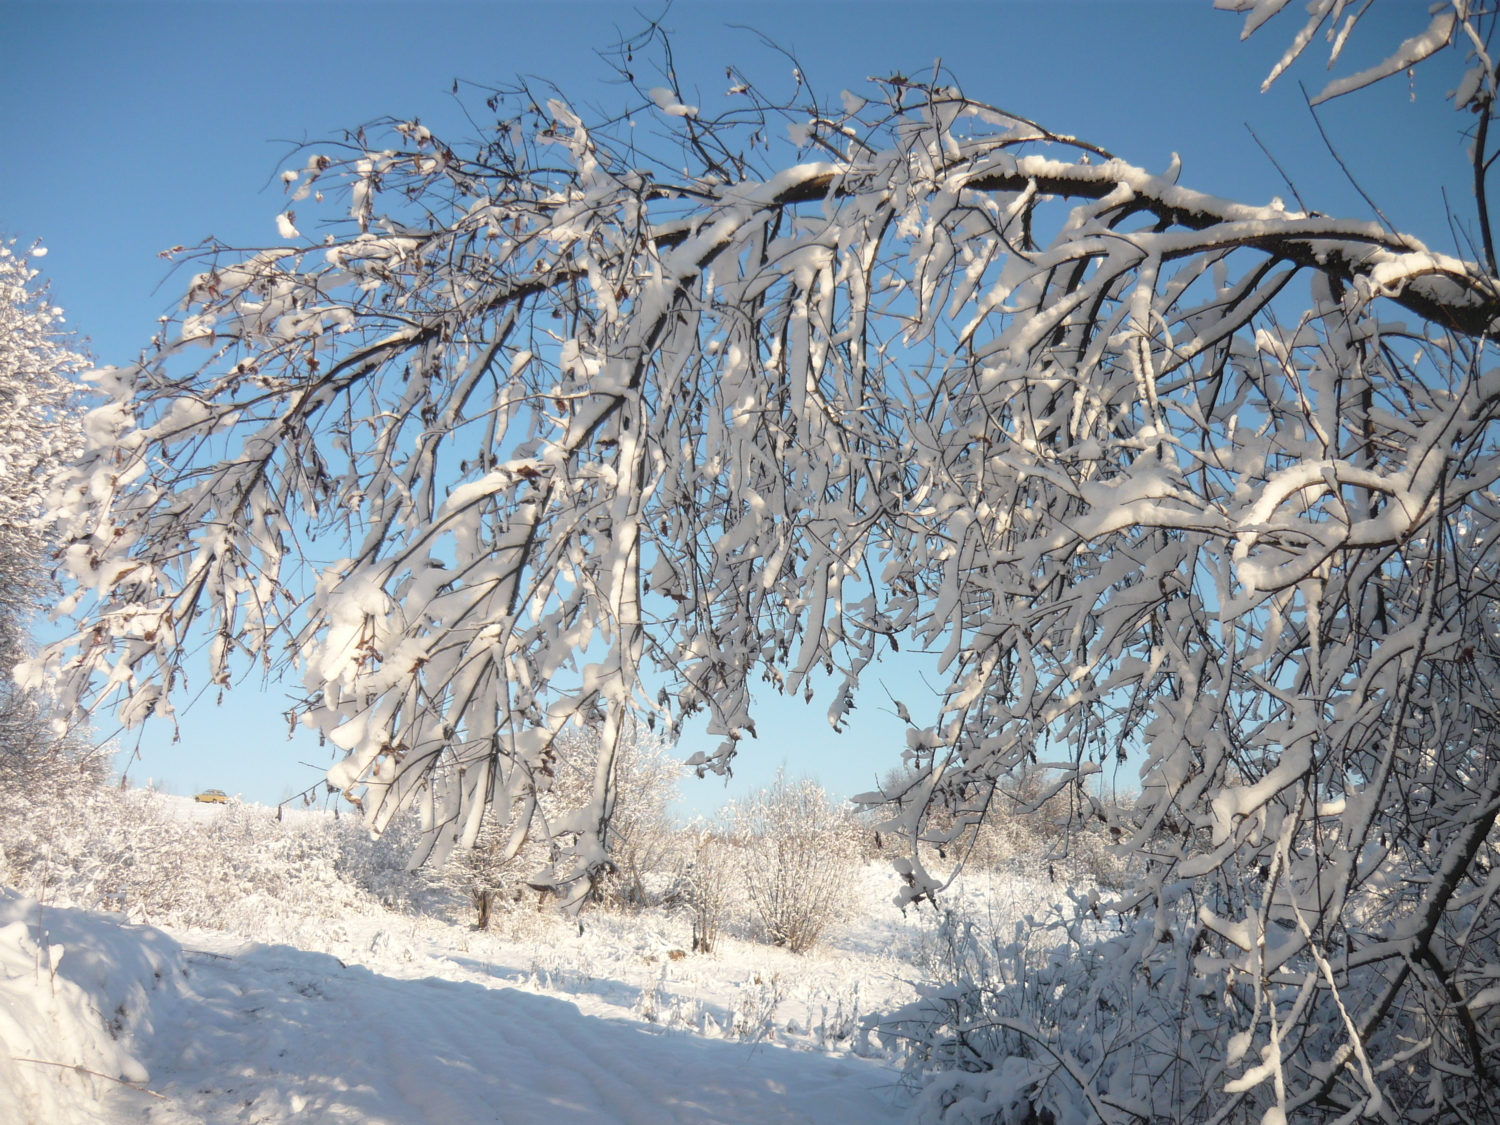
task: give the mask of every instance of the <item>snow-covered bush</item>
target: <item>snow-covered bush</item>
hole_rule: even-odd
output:
[[[683,830],[688,837],[690,858],[683,873],[681,899],[692,920],[692,949],[696,952],[709,953],[713,951],[726,920],[735,892],[734,845],[723,833],[706,828]]]
[[[998,786],[989,817],[974,827],[974,837],[966,861],[972,865],[1007,870],[1023,869],[1030,875],[1045,870],[1049,879],[1110,888],[1119,887],[1125,875],[1124,864],[1112,849],[1113,842],[1104,823],[1091,815],[1088,803],[1080,798],[1075,785],[1046,797],[1047,781],[1044,771],[1029,771]]]
[[[668,811],[670,803],[678,796],[678,784],[684,769],[668,745],[639,729],[620,749],[616,764],[616,802],[607,842],[613,870],[601,880],[598,893],[605,903],[628,909],[658,905],[686,859],[683,838]],[[597,763],[598,748],[592,758]]]
[[[915,1125],[971,1125],[1049,1120],[1061,1123],[1088,1121],[1080,1086],[1052,1073],[1056,1049],[1077,1054],[1080,1012],[1085,1037],[1110,1020],[1089,1025],[1089,973],[1073,970],[1072,956],[1077,950],[1028,918],[1008,934],[949,910],[938,927],[927,968],[937,984],[922,988],[922,998],[893,1012],[867,1018],[866,1024],[901,1063],[906,1081],[918,1094],[911,1113]],[[1102,1059],[1101,1044],[1083,1044],[1084,1059]],[[1042,1077],[1062,1078],[1043,1087]],[[1165,1092],[1161,1104],[1170,1105],[1171,1092]]]
[[[759,935],[767,942],[801,952],[813,946],[827,926],[839,919],[847,904],[849,884],[860,850],[861,830],[849,812],[834,806],[821,786],[811,779],[790,780],[783,770],[767,788],[727,806],[722,813],[741,885],[752,909]]]
[[[926,822],[943,843],[918,842],[918,853],[929,870],[950,873],[961,863],[970,872],[987,870],[1021,873],[1031,877],[1042,871],[1050,881],[1110,888],[1119,887],[1127,872],[1116,848],[1118,829],[1112,837],[1104,821],[1093,816],[1091,806],[1073,783],[1054,790],[1046,770],[1022,769],[997,784],[981,820],[970,810],[964,814],[967,824],[958,828],[959,815],[953,806],[940,804],[928,809]],[[882,780],[882,792],[896,795],[908,790],[915,777],[910,770],[890,770]],[[881,851],[889,858],[887,839],[876,828],[871,834],[882,841]],[[878,826],[883,820],[864,814]]]
[[[618,749],[615,765],[615,803],[607,843],[610,864],[597,881],[590,902],[632,909],[656,904],[671,885],[684,859],[679,837],[668,813],[682,769],[665,744],[642,728],[633,726]],[[558,858],[550,830],[532,830],[531,814],[488,817],[471,849],[454,848],[441,863],[430,863],[422,870],[434,882],[472,899],[482,927],[496,910],[511,910],[528,900],[528,887],[546,892],[548,884],[537,876]],[[590,728],[568,728],[556,738],[537,791],[536,827],[548,826],[588,803],[600,752],[599,732]]]
[[[372,840],[357,818],[302,811],[279,818],[274,810],[233,801],[199,818],[190,802],[149,790],[123,790],[104,783],[99,757],[57,753],[32,763],[26,785],[0,785],[0,881],[44,900],[123,912],[136,921],[263,933],[266,926],[303,918],[330,919],[380,909],[409,910],[419,903],[441,910],[425,880],[404,870],[415,828],[400,820],[386,837]]]
[[[21,726],[29,742],[11,743],[10,752],[0,756],[0,882],[45,898],[50,888],[68,887],[70,896],[93,906],[105,903],[89,889],[87,870],[100,863],[105,840],[115,831],[117,794],[106,790],[107,756],[71,740],[59,740],[42,727],[37,701],[18,692],[11,701],[32,710],[32,721]]]
[[[733,1013],[729,1032],[741,1041],[758,1042],[774,1033],[775,1018],[784,998],[784,984],[779,974],[756,973],[743,989],[740,1000]]]

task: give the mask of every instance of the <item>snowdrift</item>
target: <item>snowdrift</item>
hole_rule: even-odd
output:
[[[100,1101],[126,1083],[143,1087],[150,1076],[138,1057],[160,1018],[153,1006],[182,993],[185,973],[180,946],[158,929],[128,924],[116,917],[73,909],[45,907],[0,887],[0,1121],[22,1125],[92,1125],[100,1119]]]

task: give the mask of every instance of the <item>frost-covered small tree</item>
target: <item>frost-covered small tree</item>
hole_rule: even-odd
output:
[[[691,764],[722,772],[753,727],[748,684],[802,694],[819,668],[837,675],[830,721],[841,722],[870,663],[905,637],[941,651],[942,699],[911,730],[904,791],[872,794],[908,841],[906,903],[939,891],[915,844],[956,839],[988,810],[1003,777],[1035,762],[1113,832],[1135,876],[1122,895],[1083,902],[1039,1007],[987,1012],[1015,1063],[962,1050],[951,1056],[1081,1120],[1495,1120],[1500,1049],[1500,734],[1497,730],[1500,380],[1492,341],[1500,298],[1485,192],[1496,81],[1489,10],[1452,0],[1381,66],[1334,82],[1330,95],[1400,72],[1457,42],[1474,60],[1453,98],[1474,119],[1474,250],[1454,257],[1377,223],[1212,197],[1077,139],[969,96],[945,78],[891,77],[822,101],[797,72],[784,98],[733,72],[722,112],[691,105],[665,52],[658,78],[637,80],[657,32],[622,47],[618,66],[638,94],[624,117],[588,123],[561,99],[526,86],[493,94],[493,126],[466,148],[403,120],[316,149],[282,175],[291,196],[276,248],[204,247],[183,303],[138,362],[90,376],[107,400],[88,417],[89,448],[54,498],[79,629],[35,662],[80,707],[114,699],[126,724],[169,712],[188,638],[208,634],[211,677],[226,683],[237,658],[294,664],[308,690],[298,717],[348,752],[329,777],[362,801],[375,830],[413,801],[425,805],[434,857],[475,842],[488,808],[523,846],[565,723],[598,721],[603,741],[586,802],[545,824],[559,855],[548,878],[575,904],[609,863],[615,746],[636,711],[670,729],[703,709],[723,744]],[[1140,801],[1125,815],[1089,802],[1082,779],[1135,749],[1143,758]],[[1328,26],[1336,57],[1365,6],[1317,0],[1285,63]],[[1228,0],[1258,28],[1285,0]],[[640,121],[668,135],[653,151],[631,139]]]

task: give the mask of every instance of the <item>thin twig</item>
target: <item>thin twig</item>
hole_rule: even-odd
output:
[[[1289,175],[1282,167],[1268,148],[1260,139],[1248,122],[1244,122],[1245,126],[1255,142],[1281,176],[1297,203],[1299,211],[1305,214],[1311,214]]]
[[[1450,234],[1456,251],[1459,256],[1464,256],[1463,246],[1466,242],[1469,252],[1468,257],[1477,259],[1476,248],[1470,235],[1466,231],[1460,237],[1460,230],[1456,223],[1456,217],[1447,195],[1445,186],[1440,185],[1440,194],[1444,203],[1445,214],[1450,230]]]
[[[276,806],[276,818],[279,823],[283,818],[283,808],[292,801],[306,797],[314,792],[325,783],[325,780],[320,780],[300,792],[286,798]],[[308,763],[298,763],[304,765],[311,765]]]
[[[86,1068],[78,1064],[72,1064],[12,1056],[11,1061],[16,1062],[50,1066],[71,1070],[84,1075],[89,1075],[111,1081],[137,1091],[162,1100],[171,1100],[164,1095],[123,1079]]]
[[[1371,197],[1364,190],[1354,177],[1351,171],[1333,146],[1312,103],[1304,85],[1299,83],[1306,104],[1325,145],[1351,184],[1391,233],[1395,234],[1395,228]]]

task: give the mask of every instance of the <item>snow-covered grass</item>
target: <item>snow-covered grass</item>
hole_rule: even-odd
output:
[[[910,1100],[910,1052],[878,1027],[882,1015],[909,1007],[951,977],[955,922],[972,922],[988,933],[1010,936],[1066,899],[1066,887],[1035,870],[975,868],[942,898],[943,911],[893,906],[900,879],[881,858],[856,864],[845,879],[843,911],[802,954],[768,944],[743,889],[710,953],[695,950],[691,896],[662,895],[644,909],[589,909],[575,920],[534,893],[497,903],[486,930],[475,930],[471,902],[402,869],[402,839],[370,842],[352,818],[239,805],[199,806],[181,798],[80,788],[25,833],[12,818],[0,830],[5,878],[32,898],[5,897],[0,918],[0,1047],[8,1061],[0,1062],[0,1120],[51,1125],[76,1121],[188,1123],[566,1121],[896,1121]]]

